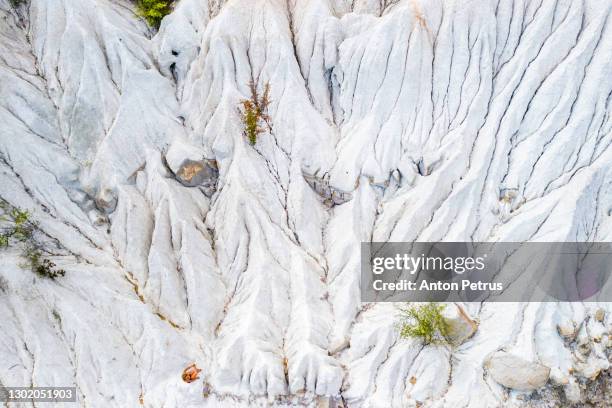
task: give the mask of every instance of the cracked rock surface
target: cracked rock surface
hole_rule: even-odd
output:
[[[0,197],[31,212],[43,232],[63,249],[51,258],[67,275],[52,282],[21,268],[18,249],[0,251],[0,386],[75,386],[82,407],[225,407],[260,406],[443,407],[560,406],[596,401],[597,406],[610,406],[609,357],[612,303],[463,303],[461,310],[479,324],[456,347],[436,346],[398,338],[394,304],[360,304],[360,241],[612,241],[612,1],[602,0],[179,0],[155,33],[134,13],[134,4],[126,0],[29,0],[16,7],[10,0],[0,0]],[[238,104],[250,95],[249,83],[270,84],[269,128],[252,147],[244,137]],[[535,367],[535,394],[513,388],[503,375],[487,371],[486,358],[519,355],[521,371]],[[325,176],[326,189],[348,194],[327,205],[302,175]],[[180,379],[184,369],[194,363],[202,370],[190,384]],[[214,181],[198,181],[208,160],[215,160]],[[194,162],[185,186],[175,178]]]

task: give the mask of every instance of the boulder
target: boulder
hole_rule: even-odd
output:
[[[206,158],[203,150],[181,139],[177,139],[172,144],[166,153],[165,158],[167,165],[181,184],[187,187],[202,187],[205,194],[210,198],[216,189],[218,177],[218,169],[216,160]]]
[[[215,188],[218,177],[218,171],[216,161],[207,159],[204,159],[196,161],[189,159],[185,159],[180,165],[175,173],[175,175],[178,181],[185,186],[190,187],[202,186],[206,188]]]
[[[442,314],[448,326],[447,340],[453,345],[457,346],[463,343],[474,335],[478,327],[478,323],[470,317],[466,311],[460,305],[454,304],[448,304],[442,312]]]
[[[551,369],[535,361],[530,361],[511,353],[499,350],[493,353],[484,361],[484,368],[493,379],[500,384],[508,388],[521,391],[532,391],[545,385],[549,378]]]

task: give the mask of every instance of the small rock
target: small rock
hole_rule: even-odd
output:
[[[563,324],[561,324],[557,326],[557,330],[559,334],[567,340],[574,340],[577,334],[577,329],[575,325]]]
[[[218,171],[216,161],[207,159],[196,161],[186,159],[181,164],[178,170],[175,174],[178,181],[185,186],[189,187],[202,186],[206,188],[213,188],[216,186],[216,182],[218,178]]]
[[[208,398],[210,395],[212,391],[212,387],[211,386],[208,382],[204,382],[202,392],[202,394],[204,398]]]
[[[599,308],[595,313],[595,320],[600,321],[598,322],[603,322],[605,317],[605,312],[603,309]]]
[[[516,188],[501,188],[500,191],[499,196],[499,200],[505,203],[510,203],[514,201],[518,195],[518,189]]]
[[[192,363],[192,364],[185,368],[182,374],[182,378],[184,382],[189,383],[191,383],[199,379],[199,374],[202,370],[198,368],[197,367],[195,363]]]
[[[117,195],[111,190],[106,188],[101,190],[96,196],[94,201],[96,208],[100,211],[106,213],[104,214],[109,214],[113,212],[116,208],[117,204]]]
[[[344,403],[341,398],[339,398],[328,396],[318,396],[316,399],[316,408],[343,408],[345,407]]]
[[[586,340],[579,338],[577,342],[576,350],[577,348],[577,350],[581,355],[585,357],[590,355],[592,348],[592,347],[591,343],[587,340]]]
[[[581,377],[586,378],[592,381],[598,378],[601,372],[610,368],[610,364],[608,360],[605,356],[599,356],[595,353],[591,353],[586,359],[576,359],[574,367],[577,375]]]
[[[530,361],[516,355],[503,351],[496,351],[485,360],[484,367],[494,380],[505,387],[522,391],[532,391],[545,385],[549,378],[551,369],[535,361]]]
[[[441,312],[448,326],[448,332],[447,337],[450,343],[456,346],[461,344],[473,336],[479,326],[476,321],[470,318],[466,311],[460,306],[455,304],[450,304]]]

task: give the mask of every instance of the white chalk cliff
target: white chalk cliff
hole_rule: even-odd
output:
[[[51,281],[22,268],[18,248],[0,251],[0,386],[76,386],[80,407],[235,407],[248,406],[449,407],[565,406],[575,403],[612,404],[592,388],[610,388],[608,356],[612,342],[612,303],[511,303],[461,304],[461,311],[479,324],[473,336],[456,346],[427,346],[397,337],[395,305],[360,303],[360,241],[612,241],[612,1],[597,0],[179,0],[156,32],[150,29],[127,0],[0,0],[0,198],[32,212],[66,276]],[[244,135],[238,105],[249,93],[249,81],[270,84],[270,129],[261,134],[253,147]],[[202,158],[216,164],[203,169],[219,175],[216,190],[192,184]],[[349,194],[336,201],[319,196],[302,175],[319,176],[327,189]],[[202,371],[198,380],[188,384],[181,379],[182,370],[194,361]],[[178,176],[184,163],[197,163],[181,180]]]

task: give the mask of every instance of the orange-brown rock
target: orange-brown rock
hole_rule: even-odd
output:
[[[182,375],[182,379],[187,383],[191,383],[199,379],[199,374],[202,370],[198,368],[197,367],[195,363],[192,363],[192,364],[185,368]]]

